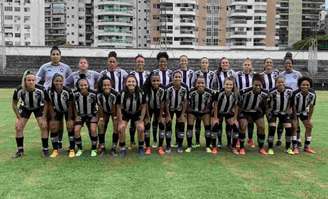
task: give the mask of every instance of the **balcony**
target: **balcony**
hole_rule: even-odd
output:
[[[131,6],[131,7],[133,6],[129,0],[99,0],[97,3],[97,5],[118,5]]]

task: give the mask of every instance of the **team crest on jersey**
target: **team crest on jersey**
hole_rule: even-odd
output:
[[[62,72],[64,72],[64,68],[60,68],[60,72],[64,73]]]

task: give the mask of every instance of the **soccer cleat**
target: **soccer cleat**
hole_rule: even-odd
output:
[[[189,148],[185,149],[185,152],[190,153],[192,151],[192,147],[187,147]]]
[[[151,155],[152,153],[151,147],[146,147],[145,152],[146,155]]]
[[[239,155],[239,153],[237,149],[236,148],[232,148],[231,150],[233,154],[238,155]]]
[[[48,158],[49,156],[49,150],[42,150],[42,155],[44,158]]]
[[[306,152],[311,154],[315,154],[316,153],[312,148],[308,146],[309,147],[305,147],[304,150]]]
[[[14,159],[23,157],[24,153],[23,151],[16,151],[16,153],[11,157]]]
[[[125,147],[124,147],[120,149],[119,154],[120,152],[120,157],[123,158],[127,155],[127,151]]]
[[[152,148],[156,149],[157,147],[157,142],[153,142],[152,147]]]
[[[300,152],[298,147],[296,147],[293,149],[293,153],[296,155],[298,155]]]
[[[165,152],[163,148],[164,147],[159,147],[158,150],[158,154],[161,156],[165,154]]]
[[[183,148],[182,147],[178,147],[177,149],[177,153],[182,154],[183,152]]]
[[[248,139],[247,143],[249,147],[250,146],[251,148],[255,148],[255,144],[253,140],[254,139]]]
[[[194,148],[200,148],[201,145],[199,144],[201,143],[197,143],[192,146]]]
[[[75,156],[78,157],[82,155],[83,153],[84,152],[80,149],[76,152]]]
[[[292,149],[290,148],[289,147],[286,151],[286,153],[290,155],[294,155],[294,153]]]
[[[138,153],[140,156],[144,156],[145,152],[144,148],[142,147],[138,147]]]
[[[176,143],[170,146],[173,148],[177,148],[178,146]]]
[[[240,148],[239,153],[241,155],[245,155],[246,153],[245,148]]]
[[[167,147],[165,150],[165,154],[166,153],[170,154],[171,152],[171,147]]]
[[[276,145],[277,147],[278,145],[278,147],[282,145],[282,144],[281,140],[277,140]]]
[[[215,155],[218,153],[218,148],[217,147],[213,147],[211,153]]]
[[[75,157],[75,153],[74,149],[70,149],[69,152],[68,157],[71,158]]]
[[[110,150],[110,155],[113,156],[118,156],[116,148],[113,148],[113,146]]]
[[[212,151],[210,147],[206,147],[206,153],[212,153]]]
[[[236,144],[236,148],[239,149],[240,149],[240,140],[238,139]]]
[[[92,157],[96,157],[97,155],[97,150],[91,150],[91,152],[90,156]]]
[[[271,148],[269,148],[267,154],[272,155],[274,155],[274,150]]]
[[[50,156],[51,158],[55,158],[59,155],[59,151],[56,149],[55,148],[52,152],[52,154]]]
[[[259,149],[259,153],[262,155],[268,155],[268,154],[264,148],[260,148],[262,149]]]

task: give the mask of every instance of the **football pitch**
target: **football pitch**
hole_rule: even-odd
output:
[[[185,153],[181,155],[174,152],[161,158],[154,150],[152,155],[141,157],[136,154],[136,150],[128,151],[127,157],[123,159],[117,157],[113,158],[107,155],[103,158],[89,156],[90,143],[86,131],[83,131],[83,140],[85,151],[82,157],[68,158],[66,153],[54,159],[45,159],[41,157],[41,147],[40,132],[33,115],[25,130],[25,156],[20,159],[10,159],[16,149],[14,128],[15,118],[11,106],[11,101],[13,89],[0,89],[0,199],[13,198],[71,198],[163,198],[167,199],[190,198],[286,198],[328,198],[328,92],[319,91],[313,119],[314,125],[312,145],[317,154],[311,155],[303,153],[297,156],[290,156],[283,152],[285,147],[275,148],[275,156],[262,156],[257,153],[257,149],[247,149],[247,156],[235,156],[224,147],[216,156],[205,153],[203,138],[202,148],[196,149],[190,154]],[[108,149],[111,137],[107,131],[106,141]],[[66,130],[64,146],[68,146]],[[301,137],[304,138],[304,130]]]

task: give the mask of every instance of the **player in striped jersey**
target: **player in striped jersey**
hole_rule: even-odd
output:
[[[293,152],[291,148],[291,137],[292,133],[291,118],[290,119],[291,111],[291,106],[292,94],[293,92],[291,88],[285,86],[285,79],[281,76],[276,79],[276,87],[270,90],[270,101],[271,99],[270,108],[271,110],[269,114],[267,114],[269,126],[268,143],[268,154],[273,155],[274,153],[273,148],[274,136],[276,129],[276,121],[279,117],[279,122],[281,122],[286,131],[286,153],[293,155]]]
[[[268,92],[262,89],[263,81],[263,77],[259,74],[254,74],[252,81],[252,87],[244,89],[240,91],[239,104],[239,115],[240,133],[239,138],[240,142],[240,146],[239,155],[245,155],[245,150],[244,145],[245,135],[249,123],[255,123],[257,128],[257,134],[259,149],[259,153],[264,155],[268,155],[264,148],[265,134],[265,130],[264,128],[265,124],[264,119],[264,115],[268,109],[268,103],[269,97]]]
[[[45,82],[43,84],[46,90],[47,89],[51,86],[51,82],[54,74],[57,73],[58,73],[64,76],[64,78],[67,78],[72,72],[71,68],[67,65],[61,62],[60,63],[61,56],[61,52],[59,48],[55,46],[51,48],[50,54],[51,62],[46,63],[41,66],[36,75],[37,77],[37,83]]]
[[[157,123],[159,126],[159,130],[158,155],[162,155],[166,154],[163,148],[163,143],[165,135],[165,127],[163,119],[163,115],[164,109],[164,103],[165,90],[160,84],[160,76],[157,72],[152,72],[150,76],[147,80],[144,88],[144,92],[146,96],[147,104],[147,117],[145,121],[146,122],[145,127],[145,139],[146,149],[145,151],[146,155],[150,155],[152,152],[150,146],[150,133],[151,121],[153,121],[152,126],[153,124],[153,138],[154,144],[157,143]]]
[[[308,77],[301,77],[298,81],[298,85],[299,89],[295,91],[294,90],[292,104],[294,116],[293,123],[293,136],[292,141],[294,150],[292,151],[296,154],[299,154],[299,148],[297,139],[296,134],[296,128],[298,125],[299,120],[301,120],[305,128],[305,138],[304,151],[308,153],[316,153],[310,146],[312,138],[312,127],[313,129],[312,117],[316,100],[316,96],[315,92],[312,88],[312,79]]]
[[[252,87],[252,82],[254,71],[253,73],[253,68],[252,61],[250,58],[246,58],[243,63],[243,71],[240,71],[236,73],[236,82],[237,86],[240,91],[247,88]],[[250,147],[255,148],[255,144],[253,140],[253,135],[254,125],[253,123],[249,123],[249,125],[247,129],[248,133],[248,139],[247,143]]]
[[[179,66],[177,70],[179,70],[181,72],[182,76],[182,81],[190,90],[193,86],[192,83],[194,72],[194,71],[188,68],[188,57],[185,55],[181,55],[179,59]]]
[[[169,68],[168,70],[168,61],[169,57],[167,53],[165,52],[159,52],[157,55],[157,60],[159,64],[159,69],[154,70],[154,72],[156,72],[160,74],[161,84],[162,85],[165,87],[166,86],[171,82],[171,76],[172,72]]]
[[[136,66],[135,64],[135,70],[129,73],[132,74],[136,77],[138,86],[143,90],[144,84],[150,73],[150,72],[145,70],[144,68],[145,64],[145,58],[141,55],[140,54],[135,57]],[[136,132],[135,122],[131,122],[130,127],[130,144],[129,148],[133,148],[135,145],[135,130]]]
[[[229,148],[231,148],[232,152],[238,155],[239,153],[236,148],[236,146],[238,139],[239,133],[237,117],[238,111],[238,95],[235,88],[235,83],[234,78],[231,76],[226,78],[223,82],[223,88],[218,92],[216,94],[214,98],[214,103],[213,126],[213,130],[214,135],[220,132],[220,126],[222,127],[223,122],[225,119],[226,125],[227,143]],[[216,138],[212,142],[212,147],[216,146]],[[212,148],[212,153],[215,152]],[[216,136],[220,138],[222,136]],[[232,140],[232,145],[231,143]],[[217,151],[216,147],[215,148]]]
[[[235,72],[231,69],[230,70],[230,65],[229,61],[226,57],[222,57],[219,61],[219,65],[217,71],[216,69],[215,74],[212,83],[211,88],[216,91],[220,91],[224,86],[224,80],[228,77],[233,77],[235,76]],[[218,139],[217,147],[219,147],[219,149],[222,145],[222,123],[219,124],[219,129],[217,133]],[[227,129],[228,126],[226,126],[226,132],[228,142],[230,142],[231,138],[229,138],[229,129]]]
[[[188,109],[187,142],[188,146],[185,152],[191,152],[192,148],[193,125],[197,117],[199,119],[203,122],[205,128],[206,150],[208,153],[215,152],[215,144],[212,152],[211,147],[210,149],[211,139],[216,141],[216,136],[211,135],[211,126],[210,119],[212,104],[212,91],[205,87],[205,78],[201,75],[197,77],[195,87],[189,92],[188,97]]]
[[[75,142],[78,148],[78,150],[75,155],[77,157],[81,156],[83,152],[82,148],[81,129],[85,122],[88,129],[91,142],[91,157],[97,156],[97,124],[98,120],[97,115],[97,100],[96,93],[92,90],[89,87],[87,79],[82,78],[76,82],[76,89],[73,93],[74,97],[75,111],[75,127],[74,125]]]
[[[188,89],[182,82],[182,75],[180,71],[175,71],[172,76],[173,80],[172,83],[167,86],[166,91],[165,98],[166,108],[165,106],[166,112],[166,132],[165,134],[167,147],[165,152],[170,154],[171,150],[172,125],[172,120],[175,114],[176,118],[175,126],[177,137],[176,141],[178,145],[177,152],[182,154],[183,150],[182,145],[183,144],[184,132],[185,124],[186,120],[185,116],[187,104]]]
[[[16,129],[16,138],[17,150],[13,158],[18,158],[24,156],[24,149],[23,145],[24,141],[24,129],[29,119],[31,114],[33,113],[36,119],[38,124],[41,131],[41,135],[42,145],[43,148],[42,153],[44,157],[49,157],[48,146],[48,130],[46,118],[45,116],[49,100],[46,92],[42,86],[36,85],[36,76],[31,72],[27,70],[23,74],[21,86],[15,89],[12,100],[12,108],[16,116],[16,121],[15,125]]]
[[[117,55],[115,51],[111,51],[108,55],[107,62],[107,69],[102,71],[101,73],[102,75],[106,75],[111,79],[113,84],[112,86],[117,92],[121,92],[123,89],[124,80],[128,75],[128,73],[123,69],[119,67],[118,66]]]
[[[129,120],[136,123],[136,127],[138,134],[139,145],[138,148],[138,153],[143,156],[144,152],[144,120],[146,112],[146,101],[145,96],[142,91],[137,84],[137,80],[135,76],[130,74],[126,79],[125,86],[124,84],[124,89],[121,95],[121,103],[120,101],[121,106],[122,118],[118,121],[120,121],[118,129],[119,129],[120,136],[119,141],[120,139],[119,147],[120,145],[120,154],[123,158],[127,152],[125,146],[125,131],[128,125]]]
[[[192,84],[192,88],[195,84],[196,80],[199,75],[203,76],[205,80],[205,84],[206,88],[211,88],[212,83],[214,76],[214,72],[209,70],[209,60],[207,57],[203,57],[200,61],[200,70],[195,71],[193,77]],[[201,120],[197,119],[196,118],[195,128],[195,132],[196,142],[195,146],[196,148],[200,147],[200,143],[199,141],[200,137],[201,125]]]
[[[74,149],[75,145],[74,140],[73,114],[73,94],[71,90],[64,86],[64,77],[60,74],[57,73],[53,76],[52,85],[48,90],[48,95],[50,99],[51,104],[50,109],[50,113],[51,119],[49,125],[50,135],[53,147],[53,151],[50,157],[56,158],[59,154],[59,134],[58,132],[60,128],[60,123],[64,123],[63,122],[64,117],[66,121],[66,126],[69,138],[70,145],[69,148],[69,157],[74,157],[75,155]]]
[[[108,125],[110,118],[112,118],[113,126],[117,126],[113,129],[117,129],[118,122],[118,118],[121,118],[120,98],[120,94],[112,88],[112,82],[109,77],[105,75],[100,78],[98,84],[97,96],[98,112],[98,116],[99,120],[98,125],[98,135],[99,139],[98,152],[100,156],[103,156],[105,152],[105,137]],[[110,152],[111,155],[116,156],[117,154],[116,150],[119,138],[119,134],[117,131],[113,130],[112,139],[112,146]]]
[[[79,70],[72,73],[65,79],[65,86],[69,87],[70,88],[74,88],[74,87],[76,83],[80,78],[80,74],[85,74],[87,80],[88,80],[90,87],[90,89],[95,90],[96,90],[97,86],[97,82],[101,75],[97,72],[92,70],[88,70],[89,66],[88,60],[84,57],[81,57],[79,60]]]

